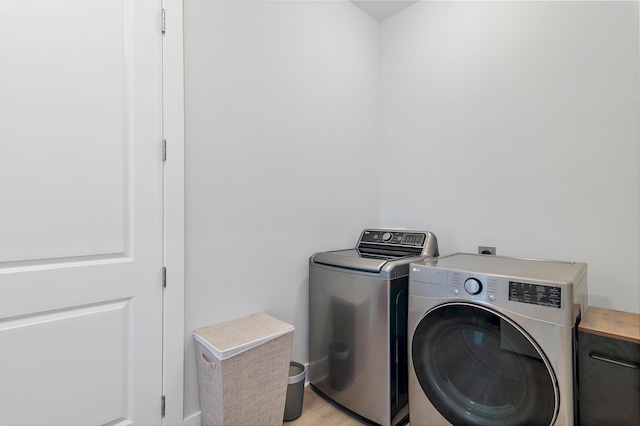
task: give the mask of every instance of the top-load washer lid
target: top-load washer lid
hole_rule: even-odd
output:
[[[368,272],[380,272],[387,262],[405,259],[412,259],[420,256],[427,257],[435,257],[439,255],[436,236],[432,233],[427,231],[406,231],[375,229],[365,229],[361,234],[356,247],[352,249],[341,250],[318,253],[313,256],[313,262],[325,265]]]
[[[318,253],[313,256],[313,262],[319,264],[368,272],[380,272],[386,263],[391,259],[398,259],[399,257],[392,258],[387,256],[363,254],[357,249],[348,249],[335,251]],[[416,257],[414,255],[410,257]]]

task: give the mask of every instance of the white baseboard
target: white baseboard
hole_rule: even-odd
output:
[[[183,420],[183,426],[201,426],[202,424],[201,415],[201,411],[199,411],[187,417]]]

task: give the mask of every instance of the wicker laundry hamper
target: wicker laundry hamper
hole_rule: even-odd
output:
[[[264,313],[260,313],[239,319],[199,329],[194,332],[196,350],[199,387],[203,426],[219,426],[224,425],[253,426],[282,425],[287,388],[294,327]]]

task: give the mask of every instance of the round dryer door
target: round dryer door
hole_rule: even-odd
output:
[[[552,425],[557,415],[559,398],[557,382],[546,357],[536,343],[515,323],[499,313],[480,306],[466,303],[449,303],[430,310],[419,322],[414,334],[411,352],[417,378],[425,394],[436,409],[453,425]]]

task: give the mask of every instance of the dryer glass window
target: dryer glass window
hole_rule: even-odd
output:
[[[440,306],[427,313],[417,326],[412,343],[412,357],[418,381],[430,401],[451,424],[492,426],[521,424],[532,425],[551,425],[556,418],[558,405],[557,383],[548,363],[539,347],[514,323],[500,314],[476,305],[461,303],[453,303]]]

